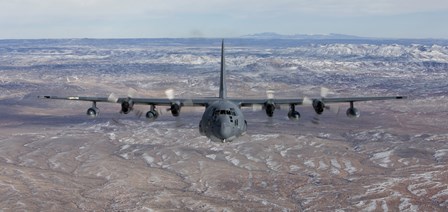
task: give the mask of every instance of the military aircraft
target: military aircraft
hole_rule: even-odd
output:
[[[135,104],[150,105],[150,110],[146,113],[146,117],[150,120],[155,120],[159,117],[159,113],[155,106],[167,106],[172,115],[176,117],[179,116],[182,106],[197,106],[206,107],[199,124],[199,131],[201,135],[205,135],[213,141],[224,142],[229,142],[246,133],[247,127],[247,122],[241,110],[242,107],[249,107],[259,105],[264,109],[268,117],[272,117],[276,108],[280,105],[289,105],[288,117],[292,120],[299,120],[300,114],[296,109],[297,105],[310,104],[318,115],[322,114],[329,103],[349,103],[350,105],[346,112],[347,117],[356,118],[360,116],[359,110],[354,107],[354,102],[379,100],[402,99],[407,98],[403,96],[360,97],[334,98],[321,97],[317,98],[289,99],[278,99],[270,97],[263,99],[254,99],[232,98],[227,97],[225,60],[224,51],[224,41],[222,41],[221,54],[220,81],[219,97],[195,98],[191,99],[170,97],[166,98],[131,98],[133,97],[117,98],[112,94],[108,97],[92,97],[70,96],[66,97],[52,96],[38,96],[38,98],[49,99],[55,99],[81,101],[87,101],[92,102],[92,106],[87,110],[87,115],[93,117],[98,116],[100,111],[97,107],[97,102],[110,102],[122,104],[120,113],[127,114],[131,112]]]

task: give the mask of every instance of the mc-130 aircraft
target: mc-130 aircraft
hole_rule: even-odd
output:
[[[227,97],[226,86],[226,76],[224,50],[224,40],[221,49],[221,67],[219,97],[199,98],[188,99],[184,98],[131,98],[133,97],[117,98],[112,94],[108,97],[91,97],[71,96],[67,97],[51,96],[38,96],[38,98],[49,99],[56,99],[82,101],[88,101],[92,102],[92,106],[87,111],[88,116],[95,117],[100,114],[96,102],[110,102],[122,104],[120,113],[126,114],[130,113],[133,109],[134,104],[139,104],[150,105],[150,109],[146,114],[146,118],[153,120],[158,119],[159,113],[155,106],[167,106],[172,115],[176,117],[179,116],[182,106],[197,106],[206,107],[199,124],[199,132],[214,141],[223,142],[229,142],[246,133],[247,127],[247,123],[241,110],[242,107],[252,107],[260,104],[268,117],[272,117],[276,108],[280,105],[289,105],[288,117],[292,120],[299,120],[300,114],[296,109],[297,105],[311,104],[317,114],[322,114],[327,107],[326,105],[332,103],[340,103],[345,102],[351,104],[346,113],[347,117],[356,118],[360,116],[359,110],[354,107],[354,102],[380,100],[401,99],[405,99],[405,96],[360,97],[334,98],[328,98],[324,97],[316,98],[290,99],[279,99],[268,97],[265,99],[247,99],[231,98]]]

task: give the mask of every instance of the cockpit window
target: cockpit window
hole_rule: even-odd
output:
[[[231,110],[216,110],[214,113],[214,115],[227,115],[236,116],[236,115],[235,111]]]

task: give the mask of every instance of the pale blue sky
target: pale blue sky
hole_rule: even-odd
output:
[[[213,0],[0,0],[0,39],[19,38],[138,38],[171,37],[233,37],[262,32],[274,32],[282,34],[320,34],[337,33],[372,37],[395,38],[448,38],[448,0],[262,0],[227,0],[223,1]]]

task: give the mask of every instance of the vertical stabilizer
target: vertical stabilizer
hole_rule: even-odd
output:
[[[224,40],[222,40],[221,55],[221,68],[220,83],[219,98],[224,99],[228,98],[227,97],[226,82],[225,76],[226,78],[225,65],[224,48]]]

